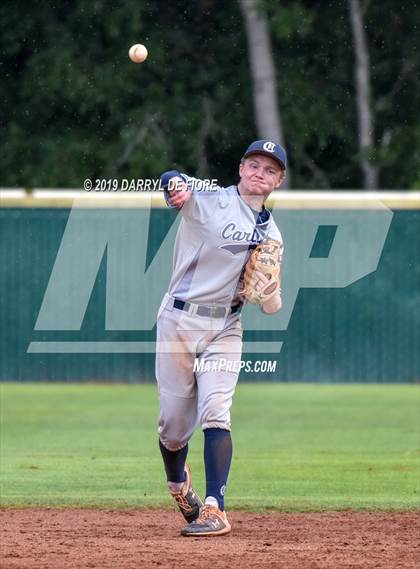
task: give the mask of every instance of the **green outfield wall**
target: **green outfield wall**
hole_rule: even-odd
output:
[[[419,288],[420,210],[411,208],[395,208],[375,270],[344,287],[302,287],[297,294],[286,330],[264,329],[268,317],[256,311],[252,313],[258,329],[245,330],[246,346],[259,346],[259,351],[245,351],[243,359],[252,362],[263,360],[276,361],[275,371],[256,373],[241,372],[241,381],[414,382],[420,380]],[[4,200],[0,212],[0,263],[1,269],[0,380],[5,381],[54,381],[143,382],[154,381],[154,354],[155,326],[149,329],[107,330],[105,321],[108,253],[103,254],[80,329],[36,329],[36,324],[71,211],[68,203],[26,201],[24,205]],[[31,345],[51,345],[51,341],[79,345],[110,342],[114,345],[150,345],[151,349],[130,353],[79,353],[48,353],[28,350]],[[153,206],[147,231],[147,266],[152,263],[165,237],[177,221],[176,212]],[[314,238],[309,256],[327,259],[334,240],[334,219],[330,206]],[[283,209],[280,218],[291,227],[302,227],[302,234],[325,205],[318,204],[308,209],[292,205],[290,211]],[[356,247],[351,241],[340,253],[349,267],[357,268],[364,253],[359,241]],[[170,266],[154,274],[152,287],[165,290]],[[112,208],[89,207],[86,211],[97,220],[112,215]],[[376,223],[374,207],[364,219],[366,230],[365,246],[369,247],[370,225]],[[283,271],[293,271],[296,261],[290,255],[285,257]],[[83,251],[75,252],[77,278],[84,280],[83,267],[77,267],[77,259],[83,258]],[[55,310],[69,310],[67,295]],[[284,235],[286,251],[293,249],[291,239]],[[265,352],[265,345],[279,346],[278,351]],[[134,208],[129,207],[126,214],[133,215]],[[143,302],[148,303],[148,294],[143,294]],[[298,230],[293,239],[300,241]]]

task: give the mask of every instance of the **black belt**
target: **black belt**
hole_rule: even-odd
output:
[[[221,318],[227,316],[227,308],[221,307],[211,307],[198,305],[196,312],[197,315],[202,316],[217,318]],[[178,299],[174,299],[173,307],[177,309],[182,310],[189,312],[191,305],[192,304]],[[241,303],[231,307],[229,314],[233,314],[240,311],[242,307]]]

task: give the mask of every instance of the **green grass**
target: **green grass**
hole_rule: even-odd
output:
[[[419,386],[240,384],[238,388],[232,413],[234,454],[227,495],[227,508],[274,509],[286,511],[359,510],[408,510],[418,508],[420,468]],[[117,507],[170,506],[156,435],[158,403],[155,385],[103,385],[1,384],[1,497],[3,506]],[[198,429],[190,444],[189,462],[192,466],[196,489],[203,494],[202,432]]]

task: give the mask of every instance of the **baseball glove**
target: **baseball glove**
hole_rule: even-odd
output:
[[[262,304],[277,294],[280,287],[280,242],[272,239],[267,239],[256,246],[246,264],[242,277],[242,289],[238,292],[248,301],[255,304]],[[265,278],[266,283],[258,276],[258,272],[262,274]]]

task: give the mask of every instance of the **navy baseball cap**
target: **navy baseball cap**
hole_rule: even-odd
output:
[[[287,165],[287,157],[285,149],[280,145],[274,142],[267,140],[258,140],[250,144],[245,153],[243,157],[244,159],[251,155],[256,154],[262,154],[268,156],[277,161],[283,170],[285,170]]]

